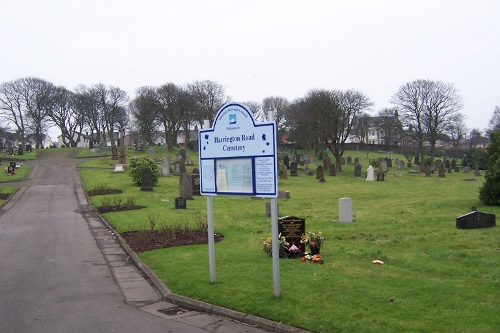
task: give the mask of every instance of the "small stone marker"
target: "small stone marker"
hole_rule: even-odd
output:
[[[179,191],[180,195],[179,196],[184,198],[187,199],[193,199],[193,190],[192,181],[191,174],[190,176],[187,172],[180,174],[179,183]]]
[[[173,163],[173,169],[174,175],[179,176],[181,175],[181,163],[177,161]]]
[[[321,165],[318,165],[316,169],[316,179],[319,179],[321,182],[321,179],[322,177],[324,182],[324,174],[323,169]]]
[[[293,161],[292,163],[291,161],[290,168],[290,176],[298,176],[297,169],[297,162]]]
[[[176,199],[175,197],[175,209],[186,209],[187,207],[187,203],[186,198],[181,197],[177,197]]]
[[[266,215],[269,217],[271,217],[271,203],[268,199],[265,204],[266,206]],[[277,203],[278,212],[277,213],[279,216],[279,203]]]
[[[357,164],[354,169],[354,177],[356,178],[360,178],[361,176],[361,165],[359,164]]]
[[[377,179],[375,180],[380,181],[384,181],[385,175],[383,171],[379,170],[377,173]]]
[[[431,169],[430,165],[426,165],[425,168],[425,176],[430,177],[431,175]]]
[[[337,164],[334,163],[330,164],[329,171],[329,175],[332,176],[336,176],[336,165]]]
[[[373,181],[375,180],[374,175],[374,170],[373,166],[370,165],[367,170],[367,176],[366,180],[369,181]]]
[[[438,177],[443,178],[445,178],[445,168],[444,163],[440,163],[438,169]]]
[[[162,176],[167,177],[171,176],[170,175],[170,157],[166,158],[168,159],[163,159],[162,162],[161,171],[162,169]]]
[[[464,173],[468,174],[468,172],[469,174],[471,170],[470,165],[469,167],[468,165],[464,167]]]
[[[479,170],[479,166],[477,163],[475,166],[475,170],[474,175],[477,176],[481,176],[481,174]]]
[[[379,166],[379,169],[383,170],[382,171],[382,172],[386,172],[388,171],[388,167],[387,162],[385,159],[382,159],[380,162]]]
[[[116,146],[113,146],[112,149],[112,160],[118,160],[118,151]]]
[[[200,190],[200,175],[198,174],[191,174],[192,186],[192,192],[193,196],[196,195],[201,195]]]
[[[115,166],[113,172],[117,173],[120,172],[125,172],[123,165],[124,164],[115,164]]]
[[[153,191],[152,176],[152,172],[151,168],[147,167],[141,169],[141,191]]]
[[[305,246],[300,241],[303,234],[305,234],[305,219],[300,218],[295,216],[286,216],[278,219],[278,231],[285,239],[291,246],[292,244],[299,248],[299,252],[305,252]]]
[[[340,198],[339,201],[339,221],[343,223],[353,222],[352,221],[352,199],[350,198]]]
[[[352,157],[348,156],[347,159],[347,164],[350,165],[352,164]]]
[[[284,159],[283,157],[283,164],[287,167],[285,168],[290,169],[290,160],[288,155],[285,155]]]
[[[483,228],[492,227],[496,225],[496,216],[493,214],[489,214],[475,211],[470,213],[460,216],[456,218],[456,229],[470,229]]]

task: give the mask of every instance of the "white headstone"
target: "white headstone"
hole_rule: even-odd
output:
[[[339,211],[340,219],[339,217],[340,222],[352,222],[352,199],[350,198],[340,198],[339,201]]]
[[[162,160],[162,176],[167,177],[171,176],[170,175],[170,158],[167,158]]]
[[[123,169],[123,164],[115,164],[115,167],[113,172],[125,172],[124,167]]]
[[[367,170],[367,176],[366,180],[369,181],[375,181],[374,174],[374,168],[370,165]]]

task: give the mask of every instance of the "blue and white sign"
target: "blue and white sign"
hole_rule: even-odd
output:
[[[251,113],[244,105],[237,103],[228,103],[218,111],[211,129],[200,130],[198,140],[199,144],[200,190],[201,195],[246,195],[266,197],[277,197],[277,176],[276,131],[274,122],[262,123],[256,123]]]

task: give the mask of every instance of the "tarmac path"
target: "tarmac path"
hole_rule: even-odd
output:
[[[71,159],[71,150],[58,149],[48,152],[42,151],[40,159],[30,162],[33,166],[29,179],[11,184],[21,188],[0,210],[0,332],[187,332],[267,332],[251,325],[207,313],[182,309],[161,299],[159,294],[144,277],[117,242],[115,237],[89,207],[75,166],[80,160]]]

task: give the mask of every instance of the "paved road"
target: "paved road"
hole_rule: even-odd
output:
[[[257,328],[221,317],[194,311],[184,311],[173,304],[159,300],[160,296],[142,276],[116,241],[115,237],[89,208],[75,166],[76,161],[68,157],[68,150],[62,149],[44,156],[39,160],[31,162],[34,166],[29,179],[16,184],[22,188],[0,211],[0,332],[215,332],[266,332]]]

